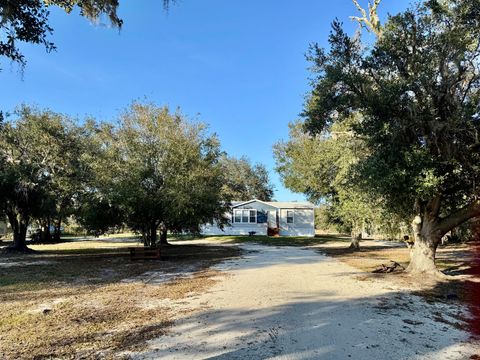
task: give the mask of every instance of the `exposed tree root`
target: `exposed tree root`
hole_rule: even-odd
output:
[[[398,269],[402,271],[406,270],[405,269],[402,265],[396,262],[391,260],[391,263],[388,265],[381,264],[381,267],[378,268],[372,271],[374,273],[390,273],[394,272]]]
[[[6,246],[8,247],[3,248],[0,252],[2,255],[27,254],[34,254],[38,252],[34,250],[27,247],[28,246],[22,247]]]
[[[425,269],[421,270],[417,269],[413,269],[409,266],[407,268],[405,272],[409,275],[414,277],[425,278],[429,278],[441,280],[450,280],[457,279],[457,277],[451,275],[447,275],[435,268],[436,269]]]

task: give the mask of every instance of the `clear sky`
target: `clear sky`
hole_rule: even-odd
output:
[[[55,31],[52,37],[58,51],[48,54],[40,46],[23,46],[28,63],[23,75],[18,74],[18,67],[2,62],[0,76],[0,110],[12,110],[21,103],[33,104],[83,119],[86,115],[105,121],[114,121],[118,113],[135,99],[146,99],[172,108],[181,107],[184,113],[209,124],[211,131],[218,134],[224,150],[235,157],[245,155],[254,162],[264,163],[269,170],[276,189],[276,200],[304,200],[303,195],[292,193],[283,187],[274,169],[275,163],[271,153],[273,144],[288,137],[288,123],[296,119],[301,111],[304,97],[308,90],[308,65],[304,56],[310,43],[317,42],[325,47],[332,20],[337,17],[352,34],[357,25],[348,19],[350,15],[356,15],[356,9],[350,0],[181,0],[166,13],[162,10],[162,0],[120,0],[119,16],[125,21],[121,32],[104,24],[95,25],[75,13],[68,15],[52,7],[51,22]],[[380,15],[395,13],[408,5],[408,0],[382,0]],[[366,5],[366,0],[359,0],[362,5]]]

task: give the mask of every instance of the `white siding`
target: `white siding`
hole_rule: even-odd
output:
[[[232,226],[225,226],[223,230],[215,225],[207,224],[202,226],[201,233],[204,235],[247,235],[252,231],[256,233],[256,235],[267,235],[267,224],[232,224]]]
[[[277,226],[276,219],[277,209],[273,209],[268,211],[268,227],[272,228],[276,228]]]
[[[307,236],[311,237],[315,236],[314,221],[314,209],[281,209],[280,214],[280,236]],[[294,216],[294,223],[287,223],[287,211],[293,212]]]
[[[201,231],[202,235],[248,235],[249,232],[256,232],[256,235],[267,235],[267,223],[235,223],[231,222],[231,226],[225,226],[223,230],[219,228],[216,224],[206,224],[202,226]],[[225,214],[229,220],[232,221],[232,213]],[[248,209],[245,207],[239,207],[235,209]],[[261,210],[259,207],[257,210]],[[253,207],[250,208],[253,209]]]
[[[300,208],[300,203],[292,203],[293,208],[278,208],[273,206],[274,202],[268,204],[258,201],[254,201],[246,204],[234,207],[237,209],[253,209],[266,213],[268,217],[267,223],[231,223],[231,226],[225,226],[223,230],[214,224],[206,224],[202,226],[201,231],[203,235],[248,235],[248,233],[253,231],[258,235],[267,235],[268,227],[273,228],[277,227],[276,221],[277,211],[279,215],[280,236],[306,236],[311,237],[315,236],[314,219],[314,212],[313,208]],[[292,211],[294,214],[294,223],[287,223],[287,211]],[[232,214],[231,212],[225,215],[231,220]],[[279,203],[284,205],[289,203]]]

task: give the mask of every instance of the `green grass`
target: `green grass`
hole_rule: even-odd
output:
[[[215,241],[222,243],[252,243],[271,246],[292,246],[301,247],[319,245],[325,244],[332,241],[339,242],[345,242],[346,245],[350,242],[350,238],[336,235],[318,235],[314,237],[278,237],[256,236],[212,236],[206,237],[208,240]]]

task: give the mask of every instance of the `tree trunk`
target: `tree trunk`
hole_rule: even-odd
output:
[[[360,241],[362,237],[362,234],[353,231],[351,234],[351,242],[349,248],[355,251],[361,250],[360,249]]]
[[[50,215],[48,218],[46,230],[46,239],[44,239],[48,242],[51,242],[52,238],[51,240],[51,234],[50,230],[51,226],[51,220]]]
[[[41,222],[41,228],[40,239],[42,243],[47,243],[51,242],[51,237],[50,228],[51,222],[50,217],[49,215],[45,222],[45,220]]]
[[[418,215],[413,219],[412,226],[415,241],[410,251],[411,260],[406,272],[417,275],[431,275],[439,277],[444,277],[443,273],[438,270],[435,265],[435,257],[437,248],[443,236],[448,232],[472,218],[480,217],[480,200],[476,199],[469,204],[443,217],[439,217],[442,198],[441,194],[424,203],[417,198],[415,209]]]
[[[435,261],[435,257],[437,248],[441,240],[442,235],[440,230],[438,229],[436,219],[429,218],[427,213],[423,217],[417,216],[413,220],[412,225],[415,241],[410,251],[410,263],[406,271],[412,274],[418,275],[419,274],[439,276],[444,275],[436,268]]]
[[[54,234],[53,238],[54,242],[60,242],[61,238],[61,226],[62,220],[60,217],[56,225],[55,226],[54,230]]]
[[[354,251],[359,251],[360,249],[360,241],[362,237],[362,231],[359,226],[357,221],[352,221],[351,238],[351,243],[349,247],[351,249]]]
[[[148,239],[149,245],[150,247],[154,247],[156,245],[157,239],[157,230],[158,226],[156,224],[152,223],[149,228],[148,235]]]
[[[30,252],[31,250],[27,247],[26,242],[26,236],[28,224],[28,218],[24,218],[19,215],[18,217],[13,213],[7,213],[7,216],[11,225],[13,233],[13,245],[9,246],[7,251],[20,252]]]
[[[436,267],[435,263],[435,259],[436,251],[438,244],[439,240],[430,238],[427,238],[423,236],[415,239],[415,242],[410,252],[410,263],[406,271],[412,274],[427,274],[436,275],[440,273]]]
[[[160,245],[171,245],[168,243],[167,236],[167,229],[162,228],[160,232]]]

